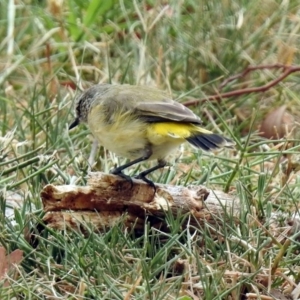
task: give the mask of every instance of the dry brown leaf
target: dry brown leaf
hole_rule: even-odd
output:
[[[260,129],[261,135],[267,138],[272,139],[276,139],[284,137],[288,133],[291,131],[295,123],[294,116],[287,112],[287,108],[286,105],[283,105],[273,110],[266,116],[261,125]]]
[[[4,278],[7,273],[14,269],[14,265],[16,264],[20,264],[23,258],[23,251],[18,249],[14,250],[14,251],[7,255],[6,256],[6,251],[4,247],[0,247],[0,280]],[[9,284],[10,283],[6,282],[5,281],[4,286],[8,286]]]

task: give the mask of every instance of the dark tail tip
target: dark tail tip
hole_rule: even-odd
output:
[[[201,134],[197,134],[190,137],[186,139],[189,143],[198,148],[200,148],[206,151],[216,150],[224,147],[229,148],[234,148],[235,142],[230,139],[229,139],[217,134],[207,134],[203,133]]]

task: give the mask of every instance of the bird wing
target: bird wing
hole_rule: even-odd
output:
[[[126,110],[132,110],[143,120],[150,123],[163,122],[178,122],[198,124],[202,123],[201,119],[189,109],[180,103],[171,99],[169,95],[161,91],[151,87],[143,86],[121,85],[114,85],[115,88],[110,90],[106,96],[106,101],[109,105],[110,109],[113,105],[113,101],[118,106],[122,105]]]
[[[147,122],[151,123],[158,122],[171,122],[173,121],[187,123],[201,124],[202,122],[200,118],[196,115],[189,109],[180,103],[174,101],[170,99],[164,99],[160,101],[150,102],[144,102],[138,103],[136,109],[139,114],[139,116]]]

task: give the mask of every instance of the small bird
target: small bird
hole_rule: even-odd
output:
[[[185,106],[171,99],[169,95],[162,91],[148,86],[123,85],[99,84],[91,87],[78,97],[75,104],[76,118],[69,126],[69,130],[82,123],[87,123],[93,135],[104,147],[117,155],[130,159],[128,163],[114,168],[109,172],[132,182],[130,176],[124,174],[123,170],[133,165],[146,160],[158,160],[157,165],[142,172],[134,177],[142,180],[155,188],[154,182],[145,177],[151,172],[164,167],[167,163],[165,159],[167,155],[185,141],[196,147],[207,151],[216,150],[223,147],[231,148],[236,144],[230,139],[211,132],[201,127],[202,120]]]

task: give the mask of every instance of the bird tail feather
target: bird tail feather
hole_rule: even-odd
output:
[[[233,140],[224,137],[220,135],[212,133],[194,133],[194,134],[187,138],[186,139],[188,142],[197,148],[200,148],[206,151],[210,151],[219,149],[224,147],[228,148],[232,148],[235,144]]]

